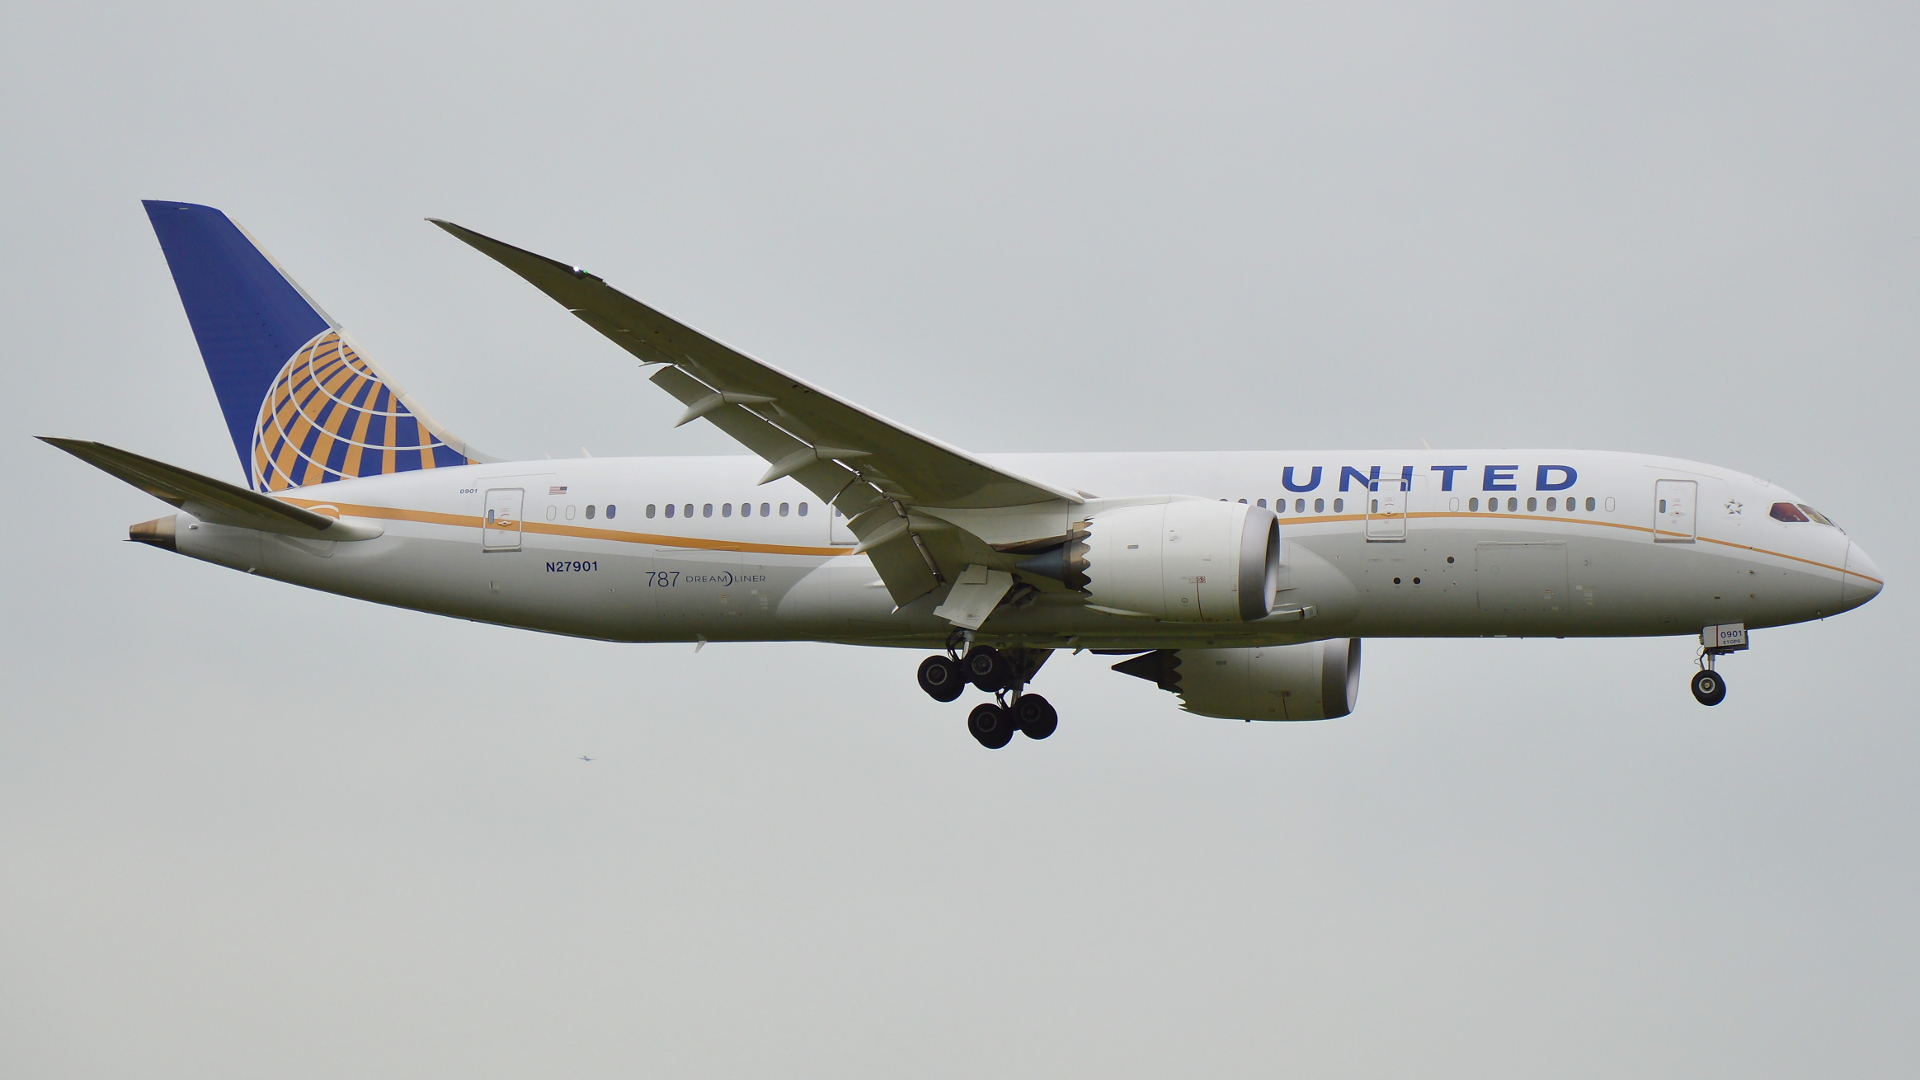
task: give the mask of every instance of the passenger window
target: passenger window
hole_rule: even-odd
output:
[[[1585,510],[1590,512],[1596,510],[1596,501],[1594,497],[1587,497],[1585,500]]]
[[[1247,504],[1248,500],[1245,498],[1241,498],[1236,501],[1240,504]]]
[[[1336,514],[1344,512],[1344,499],[1336,498],[1333,504],[1333,510]]]
[[[1615,499],[1609,496],[1605,501],[1605,510],[1610,513],[1615,511]]]
[[[1325,500],[1322,498],[1316,498],[1314,501],[1314,511],[1316,514],[1324,512],[1325,506]]]
[[[1256,500],[1256,505],[1261,508],[1267,508],[1267,501],[1264,497]]]
[[[1549,497],[1546,502],[1546,508],[1550,513],[1556,509],[1556,499],[1552,497]]]
[[[546,508],[546,518],[550,521],[555,520],[559,509],[554,505],[550,504]]]
[[[752,503],[743,503],[741,506],[741,517],[752,517]]]
[[[606,508],[605,513],[605,517],[609,520],[614,519],[616,508],[613,504],[609,504]]]
[[[1507,501],[1507,508],[1509,512],[1517,512],[1518,508],[1518,501],[1516,497],[1510,497]]]
[[[731,503],[726,503],[722,505],[722,512],[721,516],[724,518],[733,516],[732,515],[733,508]]]
[[[702,517],[710,518],[713,516],[714,508],[713,504],[703,504],[702,511]]]
[[[759,513],[761,517],[765,517],[770,516],[770,504],[766,503],[761,503],[759,509]]]
[[[487,524],[492,525],[495,521],[496,511],[490,508],[487,512],[486,518]]]
[[[1468,498],[1467,506],[1469,511],[1474,512],[1478,512],[1480,508],[1479,501],[1477,497]]]
[[[1535,512],[1538,508],[1538,499],[1534,497],[1530,497],[1527,501],[1527,508],[1528,512]]]
[[[693,516],[694,510],[693,504],[685,504],[683,510],[683,517],[690,518]]]
[[[596,508],[595,504],[588,504],[585,509],[585,515],[587,519],[591,520],[595,518],[596,514]]]
[[[779,512],[780,516],[785,517],[789,515],[789,508],[790,504],[784,502],[779,505]]]
[[[798,516],[804,517],[808,515],[808,503],[802,501],[798,506]]]
[[[565,516],[567,520],[573,520],[576,515],[576,507],[570,504],[565,507]]]
[[[647,504],[644,514],[646,518],[651,519],[655,517],[656,513],[656,504]],[[668,505],[668,513],[671,517],[672,506]]]
[[[1811,520],[1791,503],[1779,502],[1772,505],[1770,512],[1770,516],[1779,521],[1805,523]]]
[[[1460,509],[1460,499],[1456,497],[1449,500],[1449,510],[1456,512]]]
[[[665,517],[670,519],[674,517],[676,508],[674,504],[667,504],[665,508]]]
[[[1297,499],[1295,505],[1295,512],[1300,513],[1305,511],[1306,502],[1303,497],[1302,499]]]

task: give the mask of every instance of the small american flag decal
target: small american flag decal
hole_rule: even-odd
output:
[[[568,490],[568,486],[564,485],[550,486],[548,496],[558,496],[567,494]]]

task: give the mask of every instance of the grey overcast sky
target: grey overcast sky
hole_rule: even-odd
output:
[[[0,728],[0,1073],[12,1078],[1293,1076],[1324,1077],[1912,1076],[1920,1060],[1920,742],[1912,699],[1920,257],[1920,7],[1910,4],[1258,5],[37,4],[0,13],[0,325],[7,359],[0,458],[15,510],[0,538],[5,706]],[[300,591],[121,542],[161,505],[29,438],[93,437],[229,479],[240,472],[140,198],[205,201],[245,224],[404,386],[457,434],[500,456],[733,453],[648,384],[626,355],[423,218],[438,215],[585,266],[675,315],[900,420],[977,451],[1566,446],[1669,453],[1741,468],[1791,487],[1841,522],[1889,574],[1885,595],[1842,619],[1760,633],[1713,711],[1688,697],[1689,641],[1370,641],[1355,714],[1295,727],[1200,719],[1094,656],[1056,657],[1039,685],[1064,713],[1055,738],[989,754],[911,683],[917,654],[811,645],[613,646],[490,628]]]

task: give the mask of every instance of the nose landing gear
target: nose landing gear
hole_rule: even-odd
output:
[[[1724,700],[1727,690],[1725,682],[1717,672],[1708,667],[1704,667],[1691,678],[1690,687],[1694,696],[1702,705],[1711,706],[1717,705]]]
[[[1699,703],[1706,706],[1717,706],[1725,699],[1727,691],[1726,682],[1715,669],[1715,658],[1750,648],[1744,624],[1722,624],[1704,627],[1701,633],[1700,669],[1690,680],[1690,690]]]
[[[968,731],[984,746],[997,750],[1006,746],[1017,731],[1036,741],[1052,736],[1058,725],[1058,713],[1044,697],[1023,691],[1053,650],[1018,647],[1004,651],[988,646],[971,644],[971,635],[956,634],[948,643],[948,653],[929,656],[919,666],[917,677],[921,689],[940,702],[950,702],[958,698],[968,683],[994,695],[995,701],[975,706],[968,715]]]

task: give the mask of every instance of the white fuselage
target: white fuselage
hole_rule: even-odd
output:
[[[1881,574],[1836,526],[1775,520],[1768,508],[1800,499],[1748,474],[1697,463],[1617,452],[1507,451],[1143,453],[988,456],[991,464],[1105,497],[1168,494],[1264,503],[1279,510],[1283,569],[1275,615],[1254,623],[1178,624],[1100,612],[1058,591],[996,612],[980,630],[982,639],[1009,645],[1137,648],[1278,644],[1332,637],[1692,635],[1708,624],[1778,625],[1828,616],[1863,603],[1879,591]],[[282,493],[290,502],[378,523],[383,535],[355,542],[308,541],[179,517],[176,550],[196,558],[335,593],[478,621],[616,641],[805,640],[924,646],[945,642],[951,625],[933,614],[944,589],[897,608],[853,537],[819,498],[789,479],[755,487],[766,463],[747,456],[560,460],[465,466],[342,481]],[[1377,513],[1373,476],[1406,503]],[[514,529],[486,529],[489,509]]]

